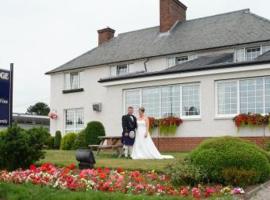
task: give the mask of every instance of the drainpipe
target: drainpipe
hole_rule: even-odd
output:
[[[146,65],[149,60],[149,58],[147,58],[146,60],[145,58],[144,65],[145,72],[149,71],[147,69],[147,65]]]

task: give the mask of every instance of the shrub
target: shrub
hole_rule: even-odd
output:
[[[254,184],[265,181],[269,178],[270,172],[270,168],[269,157],[268,153],[263,150],[254,144],[250,142],[237,138],[227,137],[223,137],[221,138],[211,139],[204,142],[195,149],[190,154],[191,163],[195,166],[204,169],[209,180],[213,182],[232,184],[236,184],[228,177],[236,176],[236,173],[238,177],[244,176],[243,173],[251,173],[251,169],[257,176],[251,179],[248,184]],[[233,168],[234,169],[234,173],[226,171]],[[238,180],[238,182],[242,182],[242,180]],[[227,175],[225,179],[224,175]],[[242,175],[238,174],[242,173]]]
[[[258,178],[259,178],[258,174],[256,171],[252,170],[248,170],[233,168],[227,168],[222,171],[222,175],[226,184],[232,184],[238,186],[244,187],[252,184],[255,183],[259,182]]]
[[[97,121],[93,121],[89,123],[88,122],[86,129],[84,130],[85,132],[86,137],[86,141],[88,145],[91,144],[98,144],[100,143],[100,139],[97,137],[101,136],[105,136],[105,131],[104,127],[102,123]]]
[[[75,140],[77,136],[77,134],[75,133],[69,133],[67,134],[62,138],[61,143],[61,149],[64,150],[72,150],[74,145]]]
[[[54,145],[54,149],[60,149],[61,142],[62,138],[61,131],[56,131],[55,136]]]
[[[13,170],[19,168],[28,168],[30,164],[35,162],[44,157],[44,153],[42,149],[45,144],[46,139],[46,135],[47,135],[43,129],[39,129],[35,128],[27,131],[21,128],[16,125],[12,127],[7,129],[7,130],[0,134],[0,168],[2,169]]]
[[[182,160],[180,160],[168,166],[166,172],[170,175],[172,183],[176,186],[180,186],[185,185],[183,186],[189,185],[193,186],[198,184],[204,181],[206,177],[205,177],[204,173],[205,174],[201,169],[196,167],[192,164],[191,163],[189,159],[185,159],[184,161]]]
[[[74,149],[87,148],[86,137],[85,132],[83,131],[81,131],[77,136],[74,143],[73,148]]]
[[[50,136],[47,144],[47,148],[50,149],[54,149],[54,137],[52,136]]]

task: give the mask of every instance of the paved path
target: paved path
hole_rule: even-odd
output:
[[[260,190],[253,196],[248,199],[253,200],[270,200],[270,184],[266,184],[268,185],[262,185]]]

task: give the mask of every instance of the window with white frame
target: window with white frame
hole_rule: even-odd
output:
[[[146,88],[142,89],[142,104],[146,110],[147,115],[154,117],[159,117],[160,115],[160,108],[161,104],[160,99],[160,88]]]
[[[266,77],[259,77],[243,79],[236,80],[218,81],[216,82],[217,94],[217,114],[222,116],[223,115],[236,115],[240,113],[253,113],[266,114],[270,112],[270,76]]]
[[[170,86],[167,86],[161,87],[161,117],[174,116],[180,116],[180,86],[178,85],[174,85]]]
[[[258,57],[260,54],[261,56],[261,47],[259,46],[256,47],[246,48],[245,57],[246,57],[246,61],[252,61]]]
[[[135,114],[138,114],[138,110],[140,106],[140,90],[130,90],[125,92],[125,112],[127,112],[128,107],[131,106],[134,108]]]
[[[189,61],[188,56],[180,56],[182,57],[177,57],[175,58],[176,62],[175,60],[176,64],[180,64],[188,61],[188,59]]]
[[[185,116],[195,116],[200,115],[200,108],[199,85],[184,85],[186,86],[182,86],[182,115]]]
[[[124,65],[117,65],[116,68],[116,74],[119,75],[123,75],[128,73],[128,65],[126,64],[122,64]]]
[[[84,128],[84,112],[82,108],[78,108],[80,109],[66,109],[65,112],[65,132],[78,132]]]
[[[66,73],[65,76],[65,89],[68,90],[75,89],[79,89],[80,87],[80,76],[79,74],[81,73],[77,72],[73,72],[69,73]]]
[[[233,114],[237,113],[237,91],[238,93],[237,81],[231,80],[233,81],[225,81],[217,82],[218,102],[218,113],[224,115],[229,114]]]
[[[125,92],[124,99],[126,107],[130,106],[137,107],[141,106],[145,107],[146,113],[149,116],[157,118],[161,118],[169,116],[186,117],[196,116],[199,117],[200,115],[200,86],[198,82],[193,84],[183,84],[153,87],[143,88],[138,89],[134,90],[127,90],[123,92]]]

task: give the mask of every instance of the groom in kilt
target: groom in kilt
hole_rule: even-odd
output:
[[[133,114],[134,110],[133,107],[129,106],[128,108],[128,112],[126,115],[122,116],[122,130],[123,128],[122,137],[122,142],[124,150],[124,154],[126,158],[130,157],[132,152],[133,146],[135,141],[137,125],[137,120],[135,116]]]

